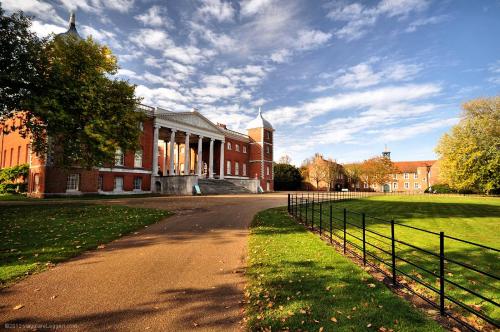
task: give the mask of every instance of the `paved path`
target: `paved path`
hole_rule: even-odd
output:
[[[252,195],[168,198],[162,197],[111,200],[106,203],[161,208],[175,211],[176,215],[109,244],[103,249],[86,253],[77,258],[30,277],[10,287],[0,290],[0,329],[4,329],[6,323],[39,324],[45,325],[62,324],[70,331],[136,331],[140,330],[159,331],[199,330],[210,331],[240,330],[241,326],[244,279],[242,272],[245,266],[248,226],[256,212],[267,208],[286,204],[286,196],[282,194],[268,195]],[[18,304],[25,305],[20,310],[12,310]]]

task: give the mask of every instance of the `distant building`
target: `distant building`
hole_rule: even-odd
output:
[[[304,178],[303,189],[310,190],[339,191],[347,186],[347,178],[343,166],[332,160],[327,160],[320,154],[315,154],[312,160],[310,160],[302,166],[302,174]],[[329,179],[325,174],[328,168],[332,168],[336,171],[333,178]],[[315,174],[315,172],[319,172],[321,174]],[[317,181],[318,177],[320,181]]]

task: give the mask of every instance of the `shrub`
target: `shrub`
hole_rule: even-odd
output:
[[[449,193],[456,193],[457,191],[451,188],[449,185],[445,184],[435,184],[425,190],[425,193],[438,193],[442,194]]]
[[[26,179],[28,178],[29,168],[29,164],[23,164],[16,166],[10,167],[0,170],[0,193],[18,193],[25,192],[27,189]]]

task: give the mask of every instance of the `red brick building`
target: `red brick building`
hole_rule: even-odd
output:
[[[52,166],[50,153],[46,156],[38,156],[30,152],[30,137],[24,138],[17,131],[0,135],[0,167],[4,168],[26,163],[30,165],[28,184],[29,195],[39,197],[54,195],[79,195],[88,193],[111,194],[162,192],[160,193],[191,193],[198,180],[206,178],[231,181],[255,191],[273,191],[273,138],[274,130],[270,123],[264,119],[260,110],[258,116],[248,124],[246,134],[230,130],[225,125],[213,123],[197,111],[187,112],[173,112],[159,108],[141,106],[139,111],[147,113],[147,120],[141,124],[140,150],[134,151],[116,151],[114,164],[88,170],[77,167],[65,170]]]

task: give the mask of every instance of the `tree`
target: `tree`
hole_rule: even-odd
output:
[[[365,182],[369,185],[377,184],[378,185],[383,185],[391,180],[391,174],[395,173],[395,168],[393,163],[388,157],[378,156],[365,160],[361,165],[361,176]]]
[[[279,163],[274,166],[274,188],[277,190],[296,190],[300,188],[302,180],[301,174],[298,168],[292,165],[283,163]]]
[[[480,191],[487,193],[500,193],[500,96],[489,98],[481,98],[469,101],[463,104],[463,113],[460,122],[452,128],[450,133],[444,134],[436,147],[436,151],[440,158],[440,174],[442,179],[453,188],[461,191],[468,190]]]
[[[11,50],[18,51],[11,55],[2,53],[2,61],[11,65],[11,69],[3,71],[0,91],[12,97],[2,104],[3,113],[8,117],[23,111],[21,133],[32,138],[32,149],[41,156],[48,152],[51,162],[58,166],[71,166],[80,165],[88,168],[112,162],[116,149],[133,150],[138,147],[140,133],[139,123],[144,120],[144,115],[136,110],[139,101],[135,96],[135,87],[127,82],[110,78],[118,71],[117,60],[108,47],[97,44],[90,38],[85,40],[69,35],[57,36],[49,40],[39,40],[28,31],[30,21],[20,13],[7,17],[2,14],[2,36],[5,29],[9,34],[9,39],[19,39],[14,43],[2,37],[0,49],[6,44]],[[21,77],[28,76],[18,88],[13,81],[18,73]],[[31,62],[27,70],[22,64],[24,57]],[[30,69],[34,74],[33,82],[29,81]]]
[[[34,33],[29,30],[31,23],[30,18],[25,16],[22,12],[14,13],[9,16],[5,15],[0,2],[0,123],[5,133],[18,129],[15,125],[4,126],[6,122],[16,116],[16,112],[32,108],[31,97],[42,92],[44,83],[43,76],[48,64],[48,59],[44,51],[46,46],[47,40],[38,38]]]
[[[321,157],[320,158],[316,157],[310,165],[309,168],[309,179],[315,182],[316,184],[316,189],[319,189],[319,184],[321,181],[325,181],[328,171],[328,167]]]
[[[290,156],[289,156],[285,154],[281,156],[278,162],[278,164],[291,164],[292,161]]]
[[[362,164],[360,163],[352,163],[348,164],[344,164],[344,170],[346,174],[349,184],[355,184],[360,181],[361,181],[362,171]]]

